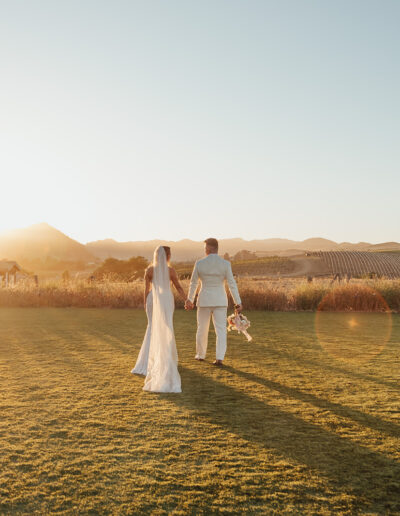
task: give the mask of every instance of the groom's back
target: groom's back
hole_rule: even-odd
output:
[[[211,254],[197,262],[199,275],[200,278],[205,277],[203,278],[215,279],[219,278],[219,282],[223,281],[225,277],[226,273],[226,261],[217,254]]]
[[[216,254],[211,254],[197,262],[197,269],[199,278],[201,282],[201,289],[199,294],[198,303],[199,306],[227,306],[227,298],[224,284],[227,272],[228,262]]]

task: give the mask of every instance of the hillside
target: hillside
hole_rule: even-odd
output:
[[[260,256],[285,255],[292,255],[301,254],[307,251],[357,250],[362,251],[371,250],[400,250],[400,244],[396,242],[378,244],[360,243],[339,243],[323,238],[312,238],[301,241],[296,241],[285,239],[246,240],[239,238],[220,240],[220,254],[226,253],[233,255],[244,249],[255,252]],[[118,242],[114,240],[108,239],[87,243],[86,247],[93,255],[102,260],[109,257],[124,259],[139,255],[151,260],[154,249],[159,245],[169,245],[172,250],[174,261],[191,261],[203,256],[204,243],[187,239],[175,242],[157,240],[130,242]]]
[[[172,249],[172,257],[174,262],[192,261],[204,255],[204,242],[187,239],[176,241],[155,240],[119,242],[112,239],[108,239],[91,242],[84,245],[45,223],[42,223],[0,234],[0,259],[18,260],[22,264],[29,262],[36,268],[33,262],[80,262],[86,264],[111,257],[126,260],[135,256],[143,256],[150,260],[156,247],[160,245],[169,245]],[[400,244],[396,242],[389,242],[378,244],[372,244],[364,242],[356,243],[339,243],[323,238],[311,238],[301,241],[277,238],[250,240],[240,238],[220,239],[220,255],[227,253],[232,256],[243,249],[256,253],[258,257],[279,256],[291,257],[300,255],[306,252],[347,250],[352,251],[400,251]]]
[[[4,233],[0,237],[0,259],[10,259],[15,260],[21,263],[25,263],[39,260],[43,261],[47,260],[60,261],[82,262],[86,263],[95,261],[96,259],[90,251],[82,244],[70,238],[60,231],[45,223],[41,223],[24,228]]]

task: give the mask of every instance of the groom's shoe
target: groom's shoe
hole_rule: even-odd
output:
[[[204,361],[204,358],[201,358],[196,356],[195,359],[199,361]]]
[[[222,360],[215,360],[213,363],[213,365],[221,367],[223,366],[223,364]]]

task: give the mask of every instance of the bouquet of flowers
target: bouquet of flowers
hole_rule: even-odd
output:
[[[229,331],[235,330],[239,333],[243,333],[249,342],[252,341],[252,337],[248,334],[247,330],[250,326],[250,322],[247,317],[240,313],[235,310],[236,312],[227,317],[228,326],[227,329]]]

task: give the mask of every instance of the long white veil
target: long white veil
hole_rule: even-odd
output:
[[[144,390],[148,390],[158,392],[181,392],[181,382],[177,367],[178,359],[175,340],[173,324],[174,300],[170,285],[170,277],[166,254],[165,250],[163,246],[158,246],[154,252],[152,289],[153,299],[153,309],[150,346],[147,373],[145,381]]]

